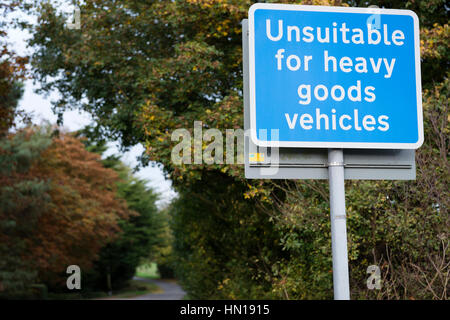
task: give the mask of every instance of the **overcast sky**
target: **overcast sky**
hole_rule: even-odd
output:
[[[57,118],[51,109],[51,101],[56,99],[58,93],[52,93],[49,97],[45,97],[34,92],[36,88],[39,88],[39,84],[34,85],[32,80],[25,81],[25,90],[23,98],[19,103],[18,107],[34,114],[33,123],[39,124],[45,121],[56,123]],[[148,180],[148,185],[161,195],[161,200],[156,204],[160,207],[169,202],[176,195],[171,186],[171,181],[164,178],[161,168],[150,166],[139,170],[136,174],[140,178]],[[8,39],[11,47],[18,55],[30,55],[31,49],[26,47],[26,39],[31,38],[28,32],[16,29],[10,29],[8,32]],[[70,131],[74,131],[82,128],[92,122],[90,115],[84,112],[72,111],[64,113],[64,127]],[[116,154],[121,154],[122,161],[134,168],[138,163],[136,157],[140,155],[144,148],[140,145],[136,146],[126,153],[120,153],[118,149],[118,143],[113,141],[109,143],[109,149],[105,155]],[[70,6],[61,5],[61,9],[67,12],[71,11]],[[64,1],[59,2],[64,4]]]

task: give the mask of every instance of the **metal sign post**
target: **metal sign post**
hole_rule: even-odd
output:
[[[347,240],[346,221],[345,198],[343,149],[328,149],[328,161],[329,181],[331,224],[332,251],[333,273],[333,280],[334,296],[336,300],[350,300],[349,282],[348,261]]]

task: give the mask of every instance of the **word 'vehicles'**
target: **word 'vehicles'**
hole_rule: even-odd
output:
[[[377,117],[369,114],[364,115],[360,115],[360,111],[358,109],[354,109],[352,114],[337,114],[334,108],[331,110],[331,114],[322,113],[320,109],[316,108],[315,112],[312,116],[310,113],[305,113],[301,114],[295,113],[291,115],[285,112],[285,116],[289,129],[294,130],[298,123],[300,128],[304,130],[309,130],[313,129],[318,130],[332,130],[334,131],[339,130],[347,131],[352,129],[356,131],[371,131],[378,130],[383,132],[389,130],[389,125],[388,121],[389,117],[385,115],[381,115]]]

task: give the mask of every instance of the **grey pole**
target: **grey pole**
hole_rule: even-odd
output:
[[[345,197],[344,174],[343,149],[328,149],[328,156],[329,185],[330,193],[330,206],[332,249],[333,277],[334,300],[350,300],[348,264],[347,239],[346,224]]]

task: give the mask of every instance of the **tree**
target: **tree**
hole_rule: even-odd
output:
[[[156,247],[153,251],[148,260],[150,262],[156,262],[159,274],[161,278],[166,279],[171,279],[175,278],[175,270],[176,266],[177,258],[175,254],[173,246],[174,242],[174,235],[171,226],[172,221],[170,211],[171,213],[171,205],[160,210],[160,213],[163,218],[163,221],[161,231],[161,236],[162,240]]]
[[[100,249],[107,243],[116,237],[121,230],[118,224],[119,219],[127,219],[131,214],[127,207],[125,202],[116,196],[116,183],[119,178],[114,170],[103,167],[99,155],[86,151],[82,142],[66,133],[53,139],[53,143],[40,158],[32,172],[34,176],[43,179],[49,179],[51,183],[50,195],[53,203],[52,208],[39,219],[40,228],[36,232],[32,246],[36,246],[33,251],[34,261],[38,262],[38,268],[52,273],[51,278],[70,264],[78,264],[82,270],[89,270]]]
[[[4,137],[9,129],[14,125],[14,118],[19,115],[25,117],[24,113],[17,110],[17,105],[19,100],[23,93],[21,81],[25,79],[26,75],[26,65],[28,61],[27,57],[18,56],[15,52],[10,50],[6,41],[7,32],[5,30],[5,24],[0,21],[0,107],[0,138]],[[9,12],[10,12],[20,4],[16,0],[9,3],[0,3],[0,17],[6,18]]]
[[[30,173],[30,168],[40,155],[51,143],[51,139],[44,134],[38,132],[34,134],[25,131],[0,140],[0,231],[0,296],[5,293],[9,296],[23,295],[32,283],[37,280],[37,272],[31,260],[22,258],[28,254],[27,237],[36,227],[40,215],[49,207],[50,199],[48,194],[49,186],[47,181],[34,178]]]
[[[126,220],[131,214],[124,201],[116,196],[116,184],[119,178],[115,171],[103,167],[99,155],[86,151],[81,141],[68,134],[51,137],[51,131],[36,128],[20,131],[0,143],[0,151],[2,167],[0,195],[0,221],[3,228],[2,236],[2,263],[8,262],[5,277],[8,294],[13,295],[15,286],[22,290],[33,284],[28,278],[16,279],[22,275],[12,271],[23,265],[35,276],[34,281],[40,281],[56,291],[65,290],[66,270],[69,265],[78,265],[84,271],[88,271],[92,266],[101,248],[114,239],[121,231],[118,220]]]
[[[266,215],[260,213],[254,201],[242,201],[245,185],[233,183],[233,178],[225,174],[219,179],[214,173],[205,172],[203,178],[196,183],[191,183],[170,208],[171,222],[174,235],[174,250],[176,257],[175,272],[180,278],[181,283],[192,299],[259,299],[278,298],[272,291],[272,268],[278,260],[286,255],[282,251],[279,233],[273,229],[273,225]],[[205,189],[204,182],[213,178],[218,179],[220,183],[211,184]]]
[[[24,251],[25,243],[19,236],[28,230],[20,223],[25,221],[32,224],[39,213],[39,208],[45,207],[47,203],[46,192],[48,187],[44,182],[34,180],[26,174],[31,163],[39,154],[44,149],[49,145],[49,139],[41,135],[30,136],[25,133],[19,134],[13,137],[7,137],[9,131],[14,125],[14,119],[20,113],[17,109],[18,102],[23,92],[21,81],[25,78],[25,68],[26,58],[17,56],[14,52],[10,51],[5,40],[7,34],[4,23],[0,23],[0,296],[4,292],[15,294],[20,294],[28,284],[36,279],[36,275],[29,262],[21,260],[21,256]],[[2,3],[0,5],[0,16],[4,17],[14,8],[15,3]],[[20,213],[16,217],[15,212]]]
[[[161,214],[156,206],[158,196],[152,189],[147,186],[147,181],[135,177],[131,170],[120,159],[117,155],[111,155],[101,160],[105,168],[113,169],[119,176],[117,183],[117,197],[126,201],[128,209],[134,212],[128,219],[120,219],[119,224],[122,231],[116,239],[102,248],[93,269],[84,279],[92,289],[110,291],[122,288],[134,275],[137,267],[143,259],[149,258],[165,240],[163,229],[167,218]],[[98,141],[92,128],[88,126],[75,134],[83,141],[86,150],[102,156],[107,149],[106,141]]]
[[[95,264],[96,280],[95,286],[109,291],[120,289],[134,276],[136,269],[143,259],[148,258],[159,244],[163,241],[162,232],[164,217],[160,215],[155,204],[157,197],[153,190],[146,186],[146,181],[135,178],[131,173],[129,169],[119,162],[115,168],[119,173],[121,180],[118,184],[117,196],[126,201],[128,208],[136,213],[127,220],[123,219],[119,221],[122,232],[119,237],[102,248],[100,252],[99,259]]]

